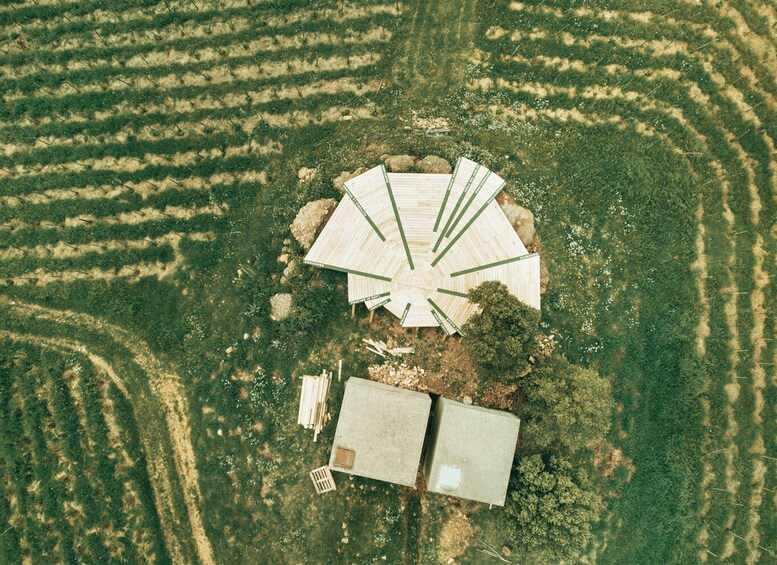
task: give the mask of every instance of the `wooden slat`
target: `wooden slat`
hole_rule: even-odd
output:
[[[511,292],[523,302],[537,309],[541,307],[540,284],[540,257],[536,254],[526,255],[524,260],[505,263],[446,279],[440,286],[449,291],[464,293],[486,281],[495,280],[503,282]]]
[[[316,441],[319,433],[323,427],[326,421],[326,403],[331,381],[331,374],[323,371],[321,375],[315,376],[307,375],[303,375],[298,414],[298,423],[307,429],[314,429],[314,441]]]
[[[351,199],[347,197],[341,200],[327,224],[305,257],[305,263],[319,265],[344,271],[382,277],[390,279],[398,273],[403,266],[404,258],[396,249],[382,240],[356,207]]]
[[[455,295],[447,292],[436,292],[431,299],[439,308],[443,317],[453,325],[457,332],[461,333],[461,329],[467,321],[471,315],[477,311],[477,306],[470,302],[466,296]]]
[[[354,304],[364,302],[370,299],[387,296],[390,291],[390,286],[389,281],[374,278],[352,273],[349,273],[347,278],[348,284],[348,296],[350,304]]]
[[[483,168],[478,163],[466,158],[461,158],[450,186],[450,196],[443,214],[444,222],[433,247],[433,251],[437,251],[459,208],[464,195],[475,180],[475,175]]]
[[[401,217],[391,185],[385,167],[382,167],[383,175],[392,208],[395,215],[395,218],[402,242],[403,248],[411,270],[415,268],[411,253],[410,252],[403,226]]]
[[[457,176],[460,165],[463,158],[459,157],[457,160],[456,164],[443,197],[433,228],[433,232],[437,232],[445,212],[446,206],[449,200],[454,180]]]

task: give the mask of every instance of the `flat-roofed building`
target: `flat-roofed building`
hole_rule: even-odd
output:
[[[337,471],[407,486],[415,486],[431,407],[430,395],[353,377],[347,381],[339,416],[329,463],[330,468]]]
[[[500,506],[504,505],[519,432],[520,419],[511,413],[464,404],[441,397],[437,402],[433,420],[432,436],[425,460],[424,473],[429,491]]]

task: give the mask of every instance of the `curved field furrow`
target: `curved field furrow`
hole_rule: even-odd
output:
[[[24,257],[68,259],[76,258],[89,253],[99,254],[111,251],[130,249],[144,249],[149,247],[168,243],[177,246],[184,234],[169,233],[156,238],[146,238],[135,240],[109,240],[98,243],[94,242],[77,245],[73,245],[60,242],[54,245],[42,245],[31,247],[10,247],[0,251],[0,260],[4,260]],[[195,240],[212,240],[215,234],[204,232],[198,233],[185,233],[186,237]]]
[[[730,334],[729,344],[733,347],[729,360],[730,365],[729,382],[725,387],[730,404],[736,402],[739,394],[739,377],[738,364],[740,347],[737,328],[736,301],[738,293],[730,262],[726,270],[729,285],[720,291],[727,299],[726,320]],[[735,469],[739,450],[735,441],[739,428],[733,406],[729,405],[725,409],[727,427],[724,438],[729,444],[725,451],[726,463],[725,475],[726,489],[730,496],[732,504],[738,504],[737,495],[741,481],[737,477]],[[641,105],[642,110],[657,110],[667,112],[697,139],[700,145],[708,152],[706,139],[690,125],[682,114],[652,100],[646,100],[638,93],[604,93],[597,91],[597,96],[619,97],[625,100],[642,100]],[[714,171],[724,198],[723,214],[728,225],[733,227],[734,217],[726,203],[726,196],[730,190],[722,168],[718,163]],[[569,117],[587,124],[586,115],[577,111],[560,112],[550,109],[546,111],[535,112],[530,111],[529,115],[562,117]],[[546,84],[536,87],[523,83],[521,88],[540,89],[544,95],[551,90],[559,91],[561,88]],[[713,485],[714,475],[708,466],[704,481],[708,485]],[[728,518],[729,527],[733,526],[735,516],[731,513]],[[732,248],[732,253],[729,257],[729,262],[734,260],[735,252]],[[733,246],[733,239],[729,230],[729,243]],[[700,233],[704,233],[704,224],[700,223]],[[706,534],[702,533],[700,538],[705,540]],[[589,97],[594,96],[593,92],[588,92]],[[566,92],[574,97],[574,92]],[[697,343],[702,338],[697,335]]]
[[[184,263],[184,256],[180,247],[181,241],[202,242],[215,240],[215,234],[208,232],[197,232],[182,234],[169,232],[163,236],[154,239],[109,241],[82,245],[58,244],[54,246],[40,246],[30,249],[12,247],[6,252],[10,255],[14,252],[26,259],[41,259],[54,257],[54,261],[48,261],[45,268],[36,266],[9,274],[3,274],[8,266],[0,264],[0,279],[4,278],[6,282],[18,286],[26,285],[43,286],[50,284],[70,283],[78,280],[103,281],[121,279],[131,283],[150,277],[162,280],[173,275],[181,269]],[[74,261],[113,252],[118,252],[126,256],[128,250],[142,250],[155,249],[169,245],[172,255],[169,261],[160,260],[153,262],[130,263],[125,260],[119,266],[110,268],[98,267],[74,269]]]
[[[726,297],[725,312],[729,330],[729,347],[730,377],[725,389],[729,402],[725,409],[727,428],[724,437],[730,447],[725,451],[726,461],[726,489],[732,497],[731,504],[737,504],[736,497],[740,480],[736,478],[735,464],[739,451],[735,441],[739,430],[734,407],[739,397],[740,390],[739,377],[739,353],[742,349],[737,326],[737,302],[739,293],[732,271],[735,265],[733,259],[736,255],[735,240],[733,236],[735,219],[728,204],[728,186],[724,182],[723,203],[728,239],[733,248],[731,258],[726,270],[727,285],[720,290]],[[761,416],[763,405],[764,371],[761,365],[761,352],[765,344],[763,333],[764,321],[763,287],[766,281],[762,266],[764,250],[762,236],[758,235],[753,244],[752,254],[756,259],[752,279],[757,282],[750,296],[751,311],[754,317],[754,324],[750,334],[750,341],[753,347],[753,366],[751,380],[755,405],[753,416],[755,426],[760,429],[763,423]],[[764,467],[761,460],[754,459],[751,483],[751,507],[746,538],[751,547],[758,547],[760,541],[756,530],[758,510],[763,497],[764,477]],[[752,167],[746,165],[751,202],[751,224],[758,227],[761,205]],[[530,92],[542,96],[556,93],[563,89],[547,85],[533,85],[524,82],[517,86],[502,81],[497,87]],[[764,452],[762,433],[757,432],[747,452],[762,456]],[[583,90],[579,92],[567,90],[566,94],[571,98],[578,94],[583,98],[605,98],[607,94]],[[742,147],[730,136],[730,145],[736,150],[743,164],[748,164],[748,159]],[[725,559],[733,549],[733,534],[722,555]],[[729,529],[734,523],[734,515],[730,514],[727,522]],[[615,93],[629,99],[630,93]],[[707,534],[701,534],[701,539],[705,539]],[[766,135],[771,149],[771,140]],[[751,559],[757,559],[757,552]],[[702,517],[707,512],[703,508]]]
[[[83,130],[73,138],[73,143],[90,141],[88,134],[90,128],[101,122],[122,120],[129,122],[131,117],[159,114],[180,114],[261,106],[274,101],[293,100],[301,100],[313,95],[371,92],[379,82],[375,78],[362,81],[346,76],[299,84],[289,85],[284,84],[260,89],[250,89],[237,93],[228,93],[222,96],[215,96],[211,94],[184,97],[168,96],[157,102],[141,101],[143,102],[123,101],[91,115],[72,113],[60,120],[52,120],[51,116],[25,120],[21,125],[9,122],[0,122],[0,128],[8,128],[10,135],[17,135],[24,128],[29,128],[37,133],[41,140],[35,144],[39,147],[51,142],[51,137],[40,133],[40,127],[55,124],[60,128],[78,124]],[[4,149],[6,155],[12,155],[18,150],[17,145],[8,143]]]
[[[598,19],[603,22],[638,22],[642,24],[655,24],[654,32],[645,36],[629,37],[627,32],[619,33],[615,36],[643,46],[649,44],[657,55],[679,52],[698,58],[706,58],[714,62],[714,58],[708,52],[708,48],[725,51],[736,58],[741,72],[748,74],[754,73],[742,59],[739,49],[722,33],[708,24],[698,23],[698,13],[696,20],[691,17],[681,18],[674,9],[663,15],[648,11],[632,9],[613,11],[603,11],[585,7],[572,10],[574,17]],[[539,6],[512,1],[510,7],[512,11],[540,14],[561,20],[569,16],[563,10],[544,5]],[[689,29],[698,35],[698,45],[691,45],[685,38]],[[597,33],[589,34],[588,43],[601,41],[607,37]],[[560,38],[562,42],[574,41],[572,32],[565,32]],[[771,70],[769,63],[762,58],[758,71]],[[537,29],[534,34],[542,37],[546,36],[545,31]],[[774,94],[770,91],[765,89],[763,93],[774,100]],[[772,83],[777,85],[777,78],[772,75]],[[675,33],[680,28],[683,33]]]
[[[728,441],[726,474],[729,494],[735,495],[739,482],[736,460],[738,428],[736,403],[740,388],[737,366],[742,349],[737,311],[739,291],[733,269],[738,267],[735,228],[738,221],[727,202],[730,189],[725,182],[722,203],[727,235],[731,250],[726,268],[728,284],[718,290],[725,299],[725,314],[729,332],[728,345],[731,376],[725,388],[730,402],[725,410],[728,423],[724,438]],[[748,332],[748,340],[752,348],[747,379],[753,400],[752,421],[757,431],[762,428],[763,392],[765,381],[761,358],[765,347],[764,334],[765,321],[764,288],[769,278],[762,265],[765,252],[764,235],[757,233],[751,239],[751,247],[745,251],[754,257],[750,279],[754,281],[747,306],[754,322]],[[729,532],[719,556],[724,559],[732,556],[737,538],[747,544],[747,563],[757,562],[765,548],[761,547],[758,529],[766,469],[761,458],[748,456],[752,463],[745,538],[733,532],[735,515],[729,514],[726,527]],[[749,199],[748,222],[755,231],[760,231],[761,194],[765,193],[773,199],[775,192],[775,165],[772,158],[758,164],[737,141],[737,136],[724,131],[726,143],[735,153],[746,174]],[[566,95],[570,100],[577,97],[599,100],[614,96],[630,97],[628,93],[607,85],[585,87],[581,89],[558,87],[555,83],[511,83],[500,78],[479,79],[479,85],[531,95],[543,99]],[[704,60],[702,66],[712,78],[720,94],[737,108],[742,119],[759,129],[770,154],[775,154],[773,142],[754,107],[747,102],[747,98],[711,67],[710,54],[696,57]],[[662,67],[641,69],[637,75],[652,81],[675,81],[691,95],[690,105],[700,104],[705,111],[711,107],[713,116],[723,112],[691,81],[681,79],[682,74]],[[539,64],[563,73],[571,70],[583,74],[590,72],[590,63],[545,55],[527,58],[517,54],[518,46],[507,59],[521,63],[529,69]],[[651,40],[625,39],[619,36],[600,36],[597,41],[616,44],[620,47],[639,50],[646,55],[676,52],[677,42],[647,45]],[[627,12],[601,12],[588,8],[576,8],[571,15],[600,17],[604,20],[616,20],[625,17],[635,21],[651,21],[655,14]],[[708,305],[702,311],[697,333],[697,352],[706,354],[706,340],[710,334]],[[712,499],[709,489],[714,482],[713,464],[703,457],[704,478],[702,484],[705,515]],[[570,13],[545,6],[528,6],[513,2],[510,7],[515,11],[532,10],[571,20]],[[513,41],[536,41],[550,36],[536,27],[534,32],[513,31],[509,34]],[[577,45],[587,49],[592,45],[590,33],[583,41],[570,34],[554,34],[566,46]],[[750,444],[742,447],[751,455],[764,455],[763,433],[756,431]],[[701,259],[705,251],[704,234],[697,241],[697,261],[694,267],[706,278],[706,262]],[[644,97],[643,109],[655,109],[677,117],[677,110],[670,105],[660,108]],[[707,545],[711,531],[704,529],[699,536],[703,560],[708,558]],[[630,69],[609,65],[608,74],[620,73],[626,80],[634,72]],[[769,168],[767,190],[758,187],[764,176],[754,170],[756,166]],[[491,27],[487,34],[490,39],[497,40],[508,33],[505,29]],[[711,427],[710,406],[706,399],[703,403],[705,419],[702,425]],[[742,76],[750,78],[744,85],[758,89],[752,78],[754,73],[747,71]],[[587,105],[579,117],[583,121],[586,113],[596,107],[597,103]],[[700,301],[706,305],[707,294],[700,282]],[[771,108],[775,108],[770,94],[764,101]],[[726,177],[728,169],[719,164],[721,177]],[[686,45],[683,51],[691,56],[695,52]],[[664,85],[660,85],[647,96],[654,94]],[[706,233],[701,223],[700,235]],[[547,113],[553,114],[556,110],[548,108]],[[729,42],[726,47],[735,51]],[[641,93],[630,93],[637,98]],[[744,531],[741,525],[735,530]],[[735,497],[731,503],[738,505]]]
[[[97,368],[109,375],[116,385],[128,399],[136,412],[138,425],[146,429],[140,433],[148,456],[149,471],[158,506],[163,514],[162,524],[166,540],[176,562],[188,561],[185,550],[181,545],[184,531],[190,532],[200,563],[213,563],[212,548],[205,532],[200,511],[201,498],[198,474],[191,442],[187,400],[178,376],[160,363],[143,343],[124,330],[82,314],[53,310],[0,297],[0,303],[6,311],[3,324],[34,326],[44,320],[54,333],[63,330],[70,335],[101,335],[119,345],[117,349],[130,352],[130,356],[122,361],[122,367],[129,363],[135,366],[134,374],[125,374],[109,359],[73,337],[65,338],[7,329],[2,329],[2,336],[78,352],[88,357]],[[158,443],[159,435],[151,431],[161,423],[167,431],[166,446]],[[183,498],[187,516],[177,516],[177,507],[172,499],[175,495]],[[168,450],[172,453],[173,469],[167,466],[168,459],[163,453]],[[188,524],[187,529],[182,529],[182,524]],[[173,487],[180,480],[180,487]],[[113,355],[121,355],[114,350]]]
[[[208,242],[196,234],[215,234],[226,222],[230,203],[249,197],[256,186],[267,184],[267,165],[286,150],[278,140],[308,136],[335,123],[373,119],[377,112],[372,99],[385,83],[377,78],[385,64],[382,53],[393,36],[387,25],[402,12],[398,5],[373,2],[359,5],[288,5],[277,7],[239,1],[214,3],[176,2],[147,9],[146,5],[117,10],[110,5],[71,6],[67,18],[54,6],[43,10],[43,20],[30,13],[6,16],[20,24],[0,45],[0,93],[4,101],[0,160],[0,276],[7,284],[40,285],[121,279],[130,284],[147,277],[166,279],[185,266],[180,241]],[[211,249],[207,245],[185,249]]]
[[[217,217],[222,216],[228,210],[228,206],[225,202],[220,204],[211,204],[197,208],[178,206],[167,206],[161,209],[147,207],[115,215],[101,216],[90,214],[84,214],[64,218],[61,222],[53,222],[42,220],[32,224],[16,219],[9,220],[0,224],[0,233],[5,229],[12,233],[18,230],[32,229],[51,230],[59,231],[68,228],[80,227],[84,224],[91,226],[96,225],[120,225],[129,224],[133,225],[158,221],[168,218],[180,220],[188,220],[201,215],[205,215]]]
[[[38,149],[46,149],[59,146],[71,146],[84,147],[126,143],[131,139],[141,142],[155,141],[161,143],[204,136],[233,134],[237,131],[250,135],[262,128],[295,128],[353,119],[369,119],[374,114],[374,106],[368,103],[362,106],[331,106],[323,113],[296,111],[280,114],[257,112],[254,116],[239,118],[239,122],[231,118],[223,119],[205,118],[195,121],[184,120],[160,125],[153,123],[137,128],[123,126],[117,134],[103,134],[96,136],[85,134],[73,137],[39,136],[34,145],[15,144],[5,149],[13,154],[28,153]],[[340,86],[338,93],[351,91],[362,93],[375,91],[380,87],[380,83],[374,81],[369,85]],[[303,98],[295,94],[292,98]],[[246,107],[242,104],[241,111]]]
[[[762,391],[763,387],[763,370],[760,365],[760,351],[763,347],[763,287],[764,273],[760,265],[761,261],[756,260],[753,275],[754,280],[759,281],[751,294],[750,306],[754,316],[754,324],[750,337],[754,347],[753,372],[753,393],[755,400],[754,422],[759,428],[762,422],[759,417],[763,403]],[[752,477],[753,490],[748,521],[747,543],[753,549],[759,547],[756,526],[758,522],[758,510],[762,496],[764,474],[761,463],[757,458],[754,462]],[[726,87],[725,82],[718,74],[714,79],[718,85],[727,88],[726,93],[737,105],[744,117],[749,113],[757,128],[761,126],[760,121],[752,108],[745,103],[742,96],[731,87]],[[757,189],[754,182],[752,169],[748,172],[751,201],[751,222],[757,226],[760,203]],[[737,291],[735,286],[730,286],[722,290],[731,294],[726,311],[730,318],[735,312]],[[737,336],[738,332],[734,331],[729,342],[732,360],[736,358],[740,349]],[[749,449],[754,454],[763,454],[763,438],[758,433]],[[762,258],[764,250],[762,236],[758,235],[753,244],[753,256]],[[727,411],[729,422],[729,430],[726,435],[730,440],[737,434],[733,433],[735,423],[732,409],[728,407]],[[727,385],[727,391],[730,399],[738,396],[739,385],[735,380]],[[763,135],[771,152],[774,153],[774,146],[768,135]],[[758,559],[758,550],[749,553],[748,562]],[[729,475],[733,467],[731,459],[733,453],[728,449],[727,454],[729,461]],[[564,62],[546,58],[544,63],[556,65]],[[771,160],[768,165],[772,173],[772,185],[774,182],[774,164]],[[748,159],[744,151],[738,147],[740,158]],[[582,65],[574,68],[583,71]],[[567,62],[567,67],[574,66]],[[709,467],[706,461],[705,466]]]

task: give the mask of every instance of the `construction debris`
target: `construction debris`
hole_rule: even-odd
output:
[[[317,437],[329,417],[326,411],[326,402],[328,393],[331,383],[332,374],[323,369],[322,375],[314,376],[306,375],[302,376],[302,385],[299,410],[298,415],[298,423],[305,428],[314,430],[314,437],[313,442],[317,442]]]
[[[309,475],[314,485],[316,492],[320,495],[324,493],[336,490],[336,486],[331,472],[328,466],[322,466],[311,471]]]
[[[386,357],[387,352],[389,355],[399,356],[407,354],[412,354],[415,350],[411,347],[399,347],[389,348],[387,344],[382,340],[378,341],[366,338],[362,340],[366,345],[366,349],[382,357]]]
[[[422,382],[426,370],[415,366],[411,368],[404,363],[395,363],[368,366],[368,372],[370,379],[385,384],[413,390],[425,391],[426,389]]]

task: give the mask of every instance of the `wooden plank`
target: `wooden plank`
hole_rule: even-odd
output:
[[[327,398],[331,382],[331,374],[324,370],[321,375],[315,376],[307,375],[303,375],[298,414],[298,423],[305,428],[314,430],[314,442],[315,442],[326,421],[327,416],[326,407]]]
[[[411,307],[411,303],[409,302],[408,302],[405,307],[402,314],[400,321],[400,326],[404,326],[407,316]]]
[[[383,306],[387,305],[391,300],[390,296],[383,298],[378,298],[371,300],[366,301],[365,304],[369,311],[374,311]]]
[[[404,258],[400,256],[390,242],[382,240],[366,220],[349,197],[344,197],[339,204],[304,259],[306,263],[327,268],[390,279],[403,268]],[[382,235],[389,239],[387,232],[382,229]]]
[[[440,293],[434,295],[432,300],[435,306],[440,309],[440,314],[453,325],[457,332],[461,333],[461,329],[473,314],[477,311],[477,305],[473,304],[466,296],[458,296],[452,293]]]
[[[470,192],[470,196],[469,198],[459,211],[458,215],[456,215],[445,234],[446,237],[450,237],[453,231],[467,210],[479,193],[483,186],[492,174],[490,170],[485,169],[485,174],[482,175],[475,189]],[[468,189],[462,194],[462,199],[466,197]]]
[[[352,192],[345,184],[344,186],[345,190],[348,195],[352,200],[354,204],[376,233],[382,241],[386,241],[386,237],[382,233],[378,227],[370,216]]]
[[[328,269],[375,279],[383,281],[389,282],[393,279],[387,276],[377,275],[372,273],[360,271],[314,261],[306,259],[302,261],[309,265]]]
[[[438,318],[443,326],[443,327],[448,326],[452,327],[454,331],[463,335],[460,328],[452,319],[432,298],[428,298],[427,300],[437,314],[438,314]],[[450,331],[449,335],[455,332]]]
[[[437,265],[445,255],[457,242],[470,227],[476,222],[480,215],[484,212],[495,196],[495,195],[482,206],[481,206],[475,214],[456,235],[440,253],[434,259],[431,264],[433,266]]]
[[[464,298],[468,298],[469,296],[467,293],[454,291],[442,288],[438,288],[435,290],[439,293],[449,294],[455,296],[461,297]]]
[[[472,271],[466,274],[450,278],[443,283],[445,290],[462,293],[481,284],[486,281],[495,280],[499,281],[506,285],[509,291],[527,305],[540,309],[541,304],[540,285],[540,257],[536,254],[530,254],[520,261],[514,261]]]

